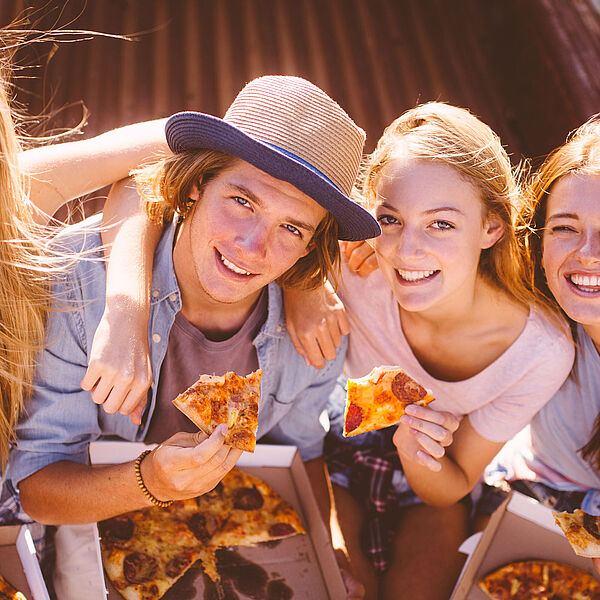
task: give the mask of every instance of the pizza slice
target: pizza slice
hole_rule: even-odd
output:
[[[425,406],[434,400],[429,391],[413,379],[404,371],[397,367],[381,366],[373,369],[367,376],[357,379],[349,379],[347,383],[347,394],[343,435],[347,437],[390,426],[396,423],[405,412],[405,407],[412,403]]]
[[[585,557],[600,557],[600,517],[588,514],[577,508],[573,513],[563,512],[555,513],[554,518],[557,525],[561,528],[576,554]]]
[[[263,481],[246,472],[234,468],[222,481],[223,487],[223,499],[227,512],[227,518],[222,527],[212,536],[211,543],[218,546],[252,546],[258,543],[278,540],[306,532],[296,511],[269,486]]]
[[[251,453],[255,449],[258,420],[259,388],[263,370],[259,369],[243,378],[231,371],[222,376],[202,375],[197,382],[173,400],[173,404],[191,420],[203,432],[210,435],[219,424],[226,423],[228,427],[225,444]]]
[[[0,600],[27,600],[25,596],[20,592],[18,591],[0,575]]]
[[[595,578],[585,571],[569,565],[547,560],[530,560],[511,563],[500,568],[481,579],[478,586],[490,598],[494,600],[529,600],[533,598],[559,600],[600,600],[600,583]]]

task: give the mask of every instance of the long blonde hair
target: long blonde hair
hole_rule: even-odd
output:
[[[11,445],[14,439],[16,424],[31,390],[36,356],[43,346],[44,332],[50,297],[49,277],[53,270],[52,260],[46,257],[44,237],[38,235],[41,229],[35,224],[31,208],[18,167],[17,158],[21,150],[10,108],[10,97],[11,89],[9,79],[11,53],[0,56],[0,469],[4,471]],[[0,41],[6,49],[5,39],[0,31]]]
[[[361,189],[367,203],[372,206],[375,201],[378,178],[388,161],[393,158],[398,145],[402,144],[409,156],[439,162],[455,169],[480,192],[482,203],[486,213],[500,219],[504,227],[502,237],[491,247],[482,251],[479,263],[479,273],[498,288],[523,305],[541,304],[546,308],[543,298],[539,298],[527,280],[526,256],[522,248],[515,225],[521,190],[507,154],[498,137],[490,128],[467,110],[438,102],[431,102],[416,107],[406,112],[389,125],[368,160],[361,178]]]

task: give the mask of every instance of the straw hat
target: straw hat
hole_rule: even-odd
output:
[[[349,197],[358,172],[366,135],[334,100],[313,84],[301,78],[289,76],[266,76],[251,81],[239,93],[222,119],[203,113],[188,111],[174,114],[166,123],[166,135],[169,146],[175,152],[196,149],[210,148],[238,157],[276,178],[290,183],[332,213],[338,224],[340,240],[359,240],[375,237],[381,233],[379,225],[371,215]]]

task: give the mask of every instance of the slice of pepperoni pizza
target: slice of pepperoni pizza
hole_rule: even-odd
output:
[[[126,600],[157,600],[199,559],[203,558],[204,554],[192,532],[185,524],[173,518],[169,512],[155,507],[124,514],[99,523],[102,559],[107,574],[113,585]]]
[[[262,371],[260,369],[243,378],[232,371],[222,376],[202,375],[197,382],[173,400],[173,404],[206,434],[210,435],[219,424],[225,423],[229,426],[225,439],[225,444],[252,453],[255,448],[258,423],[259,390]]]
[[[222,495],[224,508],[227,512],[227,518],[222,527],[211,537],[211,544],[219,546],[252,546],[258,543],[278,540],[306,532],[296,511],[269,486],[263,481],[246,472],[233,468],[222,481]]]
[[[600,600],[600,583],[591,575],[585,571],[569,565],[547,560],[529,560],[511,563],[500,568],[487,575],[479,581],[479,587],[491,600],[530,600],[534,599],[545,600]]]
[[[343,435],[347,437],[390,426],[396,423],[405,412],[405,408],[410,404],[425,406],[434,400],[429,391],[413,379],[404,371],[398,367],[381,366],[373,369],[367,376],[357,379],[349,379],[347,383],[347,394]]]
[[[18,591],[0,575],[0,600],[27,600],[25,596],[20,592]]]
[[[554,513],[554,518],[556,523],[563,531],[576,554],[587,557],[600,557],[600,517],[588,514],[577,508],[573,513],[565,512]]]

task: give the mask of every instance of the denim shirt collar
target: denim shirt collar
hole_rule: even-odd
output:
[[[154,261],[152,281],[151,306],[163,301],[174,293],[180,298],[180,292],[175,272],[173,258],[174,240],[177,229],[177,221],[178,217],[176,216],[170,225],[167,226],[157,246],[154,257]],[[178,310],[182,309],[180,299],[178,303]]]

